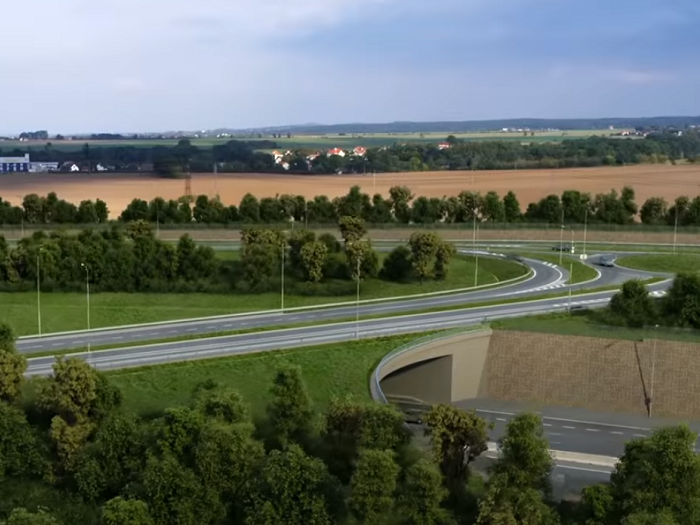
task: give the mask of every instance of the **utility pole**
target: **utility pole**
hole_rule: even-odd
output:
[[[584,226],[583,247],[583,253],[584,257],[582,258],[586,259],[587,258],[586,253],[586,248],[587,228],[588,208],[586,208],[585,213],[584,222]]]
[[[88,341],[87,345],[88,351],[88,359],[87,361],[90,365],[91,351],[91,337],[90,332],[91,328],[90,323],[90,298],[89,275],[89,268],[85,263],[81,263],[81,266],[85,269],[86,275],[86,283],[87,305],[87,321]]]
[[[361,257],[358,257],[357,261],[356,276],[357,281],[356,292],[356,339],[359,339],[359,320],[360,314],[359,316],[360,308],[360,281],[361,275],[360,277],[361,267]]]
[[[40,277],[40,256],[41,248],[37,256],[37,311],[38,331],[38,335],[41,336],[42,334],[41,311],[41,300]]]

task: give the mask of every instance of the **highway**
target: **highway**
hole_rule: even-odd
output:
[[[605,306],[616,291],[612,290],[575,296],[530,300],[492,305],[321,325],[313,325],[210,338],[116,348],[96,352],[71,354],[86,360],[97,369],[105,371],[330,343],[475,325],[489,320],[565,311],[569,308]],[[26,376],[45,376],[52,374],[53,356],[30,357],[32,353],[84,346],[89,338],[93,345],[104,345],[242,329],[296,323],[327,321],[356,316],[357,305],[283,312],[273,312],[199,320],[188,320],[120,328],[95,330],[89,333],[68,333],[20,339],[18,346],[22,353],[29,354]],[[596,267],[600,275],[593,282],[565,286],[569,274],[552,264],[526,259],[533,272],[526,280],[497,288],[456,294],[361,304],[358,309],[361,317],[490,301],[522,299],[552,291],[584,291],[587,287],[619,284],[631,278],[649,278],[652,274],[619,268]],[[586,454],[615,458],[621,456],[626,440],[648,435],[653,426],[605,420],[595,413],[586,419],[570,416],[562,417],[543,414],[544,431],[552,449],[572,456]],[[606,465],[587,465],[575,460],[558,460],[553,477],[564,492],[580,490],[580,486],[606,480],[613,467]],[[496,442],[503,434],[507,423],[519,409],[511,407],[488,407],[483,399],[476,404],[459,403],[466,408],[475,408],[495,425],[490,438]],[[663,294],[671,282],[664,281],[648,285],[651,294]]]
[[[524,259],[532,271],[530,277],[516,283],[488,289],[443,295],[433,295],[408,299],[359,303],[359,307],[354,303],[337,306],[289,309],[283,312],[279,310],[264,312],[175,321],[123,327],[100,328],[89,331],[70,332],[23,337],[17,341],[17,349],[24,354],[52,352],[92,346],[112,346],[130,343],[253,329],[286,325],[344,320],[356,317],[370,317],[407,312],[451,307],[502,300],[522,299],[571,289],[572,293],[580,293],[587,288],[618,285],[631,278],[647,278],[654,274],[618,268],[595,267],[600,274],[596,281],[567,286],[568,271],[555,265],[532,259]],[[653,286],[652,290],[661,291],[666,290],[667,284]]]

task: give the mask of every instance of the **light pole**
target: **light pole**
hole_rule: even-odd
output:
[[[21,236],[23,239],[25,235],[24,224],[24,215],[25,211],[23,207],[23,203],[24,197],[20,195],[18,195],[19,201],[19,207],[21,211],[20,218],[21,216]]]
[[[570,283],[568,293],[568,309],[570,315],[571,313],[572,291],[573,277],[573,261],[570,265]]]
[[[40,258],[41,248],[40,248],[36,258],[37,278],[37,311],[38,331],[38,335],[41,336],[42,334],[41,311],[41,300],[40,277]]]
[[[564,221],[564,211],[562,207],[561,218],[560,238],[559,253],[560,253],[559,260],[559,266],[563,265],[562,264],[563,258],[563,243]]]
[[[361,257],[357,257],[356,279],[357,283],[356,284],[356,339],[359,339],[359,328],[360,306],[360,283],[361,261]]]
[[[284,313],[284,302],[285,280],[285,273],[286,251],[286,247],[284,243],[282,245],[281,269],[281,312]]]
[[[89,268],[85,263],[81,263],[81,267],[85,269],[86,275],[86,285],[87,307],[87,320],[88,340],[87,344],[88,350],[88,364],[90,363],[91,343],[91,337],[89,333],[91,329],[90,324],[90,298],[89,275]]]
[[[474,287],[478,287],[478,278],[479,258],[479,254],[475,247],[475,264],[474,283]],[[476,232],[477,237],[478,235],[479,227],[477,225]]]
[[[584,222],[584,226],[583,247],[583,253],[584,257],[582,258],[586,259],[586,248],[587,228],[588,209],[587,207],[585,211]]]
[[[648,417],[651,418],[652,416],[652,408],[653,396],[655,377],[655,371],[657,343],[658,338],[657,331],[659,326],[658,323],[655,327],[654,332],[653,353],[652,364],[651,381],[649,397],[649,404]]]
[[[678,218],[678,208],[676,205],[675,210],[674,230],[673,239],[673,253],[676,253],[677,234]]]

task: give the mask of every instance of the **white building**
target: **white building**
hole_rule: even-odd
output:
[[[29,154],[26,154],[22,157],[0,157],[0,173],[25,172],[29,172],[29,168],[30,164]]]
[[[58,171],[59,167],[59,162],[30,162],[29,171],[34,173],[45,172]]]

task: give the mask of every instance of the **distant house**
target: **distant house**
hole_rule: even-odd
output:
[[[30,162],[29,171],[37,173],[40,172],[47,172],[58,171],[60,163],[56,162]]]
[[[337,155],[341,157],[345,157],[346,154],[345,151],[339,148],[333,148],[329,150],[328,150],[327,154],[330,156],[333,155]]]
[[[443,149],[447,149],[451,147],[451,144],[446,142],[443,142],[438,144],[438,149],[443,150]]]
[[[80,167],[76,164],[72,162],[64,162],[61,166],[60,171],[67,172],[78,172],[80,171]]]
[[[284,156],[283,154],[276,150],[275,149],[272,153],[275,163],[277,164],[281,163]]]
[[[306,155],[306,160],[310,162],[314,160],[320,156],[320,152],[316,152],[307,156]]]
[[[283,162],[280,164],[283,169],[288,170],[289,170],[290,166],[291,165],[287,162]]]
[[[366,154],[367,148],[360,146],[358,146],[353,149],[353,154],[357,156],[363,156]]]
[[[96,169],[96,171],[101,172],[108,171],[109,169],[109,168],[104,166],[101,164],[97,164]]]

